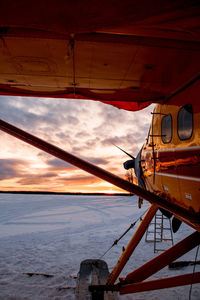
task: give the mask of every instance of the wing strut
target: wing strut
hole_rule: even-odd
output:
[[[192,212],[186,210],[179,206],[169,202],[165,199],[158,196],[150,192],[145,190],[140,187],[129,182],[109,172],[75,156],[43,140],[20,129],[0,119],[0,129],[5,132],[23,141],[56,157],[77,167],[112,184],[120,188],[137,195],[138,196],[145,199],[151,203],[158,205],[158,206],[171,212],[177,216],[189,225],[198,230],[200,230],[200,220],[198,215]]]

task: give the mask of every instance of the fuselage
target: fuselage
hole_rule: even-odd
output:
[[[181,106],[169,105],[156,105],[152,117],[152,122],[146,142],[143,146],[141,154],[141,160],[142,178],[145,185],[146,189],[163,197],[186,209],[196,213],[200,213],[200,116],[199,107],[192,102],[188,103],[186,98]]]

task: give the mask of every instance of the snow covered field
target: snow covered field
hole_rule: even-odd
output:
[[[99,258],[112,244],[148,207],[146,202],[141,209],[137,209],[137,197],[106,196],[25,195],[0,194],[0,299],[74,299],[75,278],[78,272],[81,260],[92,258]],[[190,286],[182,287],[130,295],[120,296],[121,300],[134,299],[146,299],[151,300],[160,299],[164,300],[171,299],[189,299]],[[143,239],[129,261],[121,276],[123,276],[156,255],[153,251],[153,243],[146,243]],[[122,250],[122,246],[126,246],[136,228],[135,226],[116,247],[107,253],[104,259],[108,264],[110,271],[116,263]],[[152,278],[172,276],[193,272],[193,265],[179,270],[170,270],[166,267]],[[193,230],[183,224],[173,240],[177,241],[186,236]],[[200,299],[200,285],[195,284],[192,289],[192,300]],[[195,260],[196,248],[179,260]],[[50,274],[54,277],[36,276],[27,276],[29,272]],[[200,267],[196,265],[196,271],[199,271]]]

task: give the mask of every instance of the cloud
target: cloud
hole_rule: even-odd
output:
[[[108,160],[104,159],[105,158],[95,157],[89,157],[84,159],[86,159],[86,160],[95,165],[104,165],[108,164]]]
[[[84,176],[79,176],[63,177],[58,179],[58,181],[63,182],[73,183],[73,181],[76,185],[78,181],[79,184],[87,183],[87,185],[89,181],[90,184],[95,182],[100,180],[94,177],[96,176],[90,175],[86,175]]]
[[[73,170],[77,168],[72,165],[62,160],[55,158],[53,159],[49,159],[51,160],[46,161],[47,165],[51,168],[49,169],[56,170]]]
[[[48,181],[49,183],[48,178],[50,177],[46,176],[42,176],[32,175],[28,175],[30,176],[23,177],[18,180],[17,183],[22,186],[32,186],[37,185],[39,187],[43,184],[45,184],[45,182],[48,188]]]
[[[43,186],[47,189],[51,191],[53,187],[60,186],[62,189],[68,187],[69,188],[73,186],[80,186],[88,184],[93,184],[100,181],[99,180],[99,179],[91,175],[79,176],[72,176],[68,177],[66,176],[60,177],[53,174],[50,179],[51,179],[51,184],[49,184],[48,176],[43,176],[32,175],[21,178],[17,181],[18,184],[22,186],[31,186],[35,188],[33,189],[40,189],[41,186]]]
[[[102,147],[109,146],[115,148],[115,145],[121,148],[127,152],[130,152],[130,154],[135,155],[139,150],[138,140],[131,134],[126,134],[128,135],[120,136],[115,136],[110,138],[106,138],[103,140],[101,142]],[[121,149],[117,150],[120,151],[120,150]]]
[[[72,116],[68,116],[67,118],[67,122],[68,124],[77,125],[79,124],[79,119],[76,117]]]
[[[82,131],[77,132],[75,136],[75,137],[79,139],[84,137],[87,138],[88,136],[88,132],[86,131],[80,130]]]
[[[20,172],[20,166],[24,164],[25,162],[23,160],[13,159],[0,159],[0,180],[8,179],[11,178],[16,177],[20,177],[22,172]]]
[[[65,124],[74,125],[78,125],[79,121],[77,117],[80,107],[79,108],[69,101],[68,102],[63,99],[43,99],[39,98],[17,97],[5,97],[0,97],[0,101],[2,112],[2,117],[9,122],[11,122],[17,126],[20,126],[25,128],[34,130],[36,128],[49,124],[50,128],[55,130],[58,126]]]
[[[94,135],[101,137],[101,146],[105,146],[110,147],[113,143],[123,148],[124,146],[126,151],[130,151],[135,154],[137,153],[145,141],[147,135],[151,120],[151,115],[150,113],[154,108],[151,106],[141,111],[137,112],[129,112],[116,109],[108,106],[106,107],[101,107],[99,114],[102,119],[101,123],[93,129]]]
[[[46,162],[50,169],[53,170],[57,171],[60,170],[70,170],[70,171],[78,169],[76,167],[66,162],[56,158],[54,159],[49,160]],[[106,159],[97,157],[82,157],[80,158],[91,163],[95,165],[104,165],[108,164],[108,161]]]

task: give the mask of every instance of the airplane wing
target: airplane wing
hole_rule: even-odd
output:
[[[170,1],[126,0],[122,1],[104,0],[100,2],[94,0],[80,1],[52,0],[34,1],[20,0],[16,1],[8,0],[0,3],[0,95],[13,95],[60,98],[81,99],[90,99],[110,104],[119,108],[133,111],[141,109],[152,103],[164,103],[172,100],[173,96],[189,84],[199,81],[200,59],[200,10],[199,1],[194,0],[186,1],[178,0]]]

